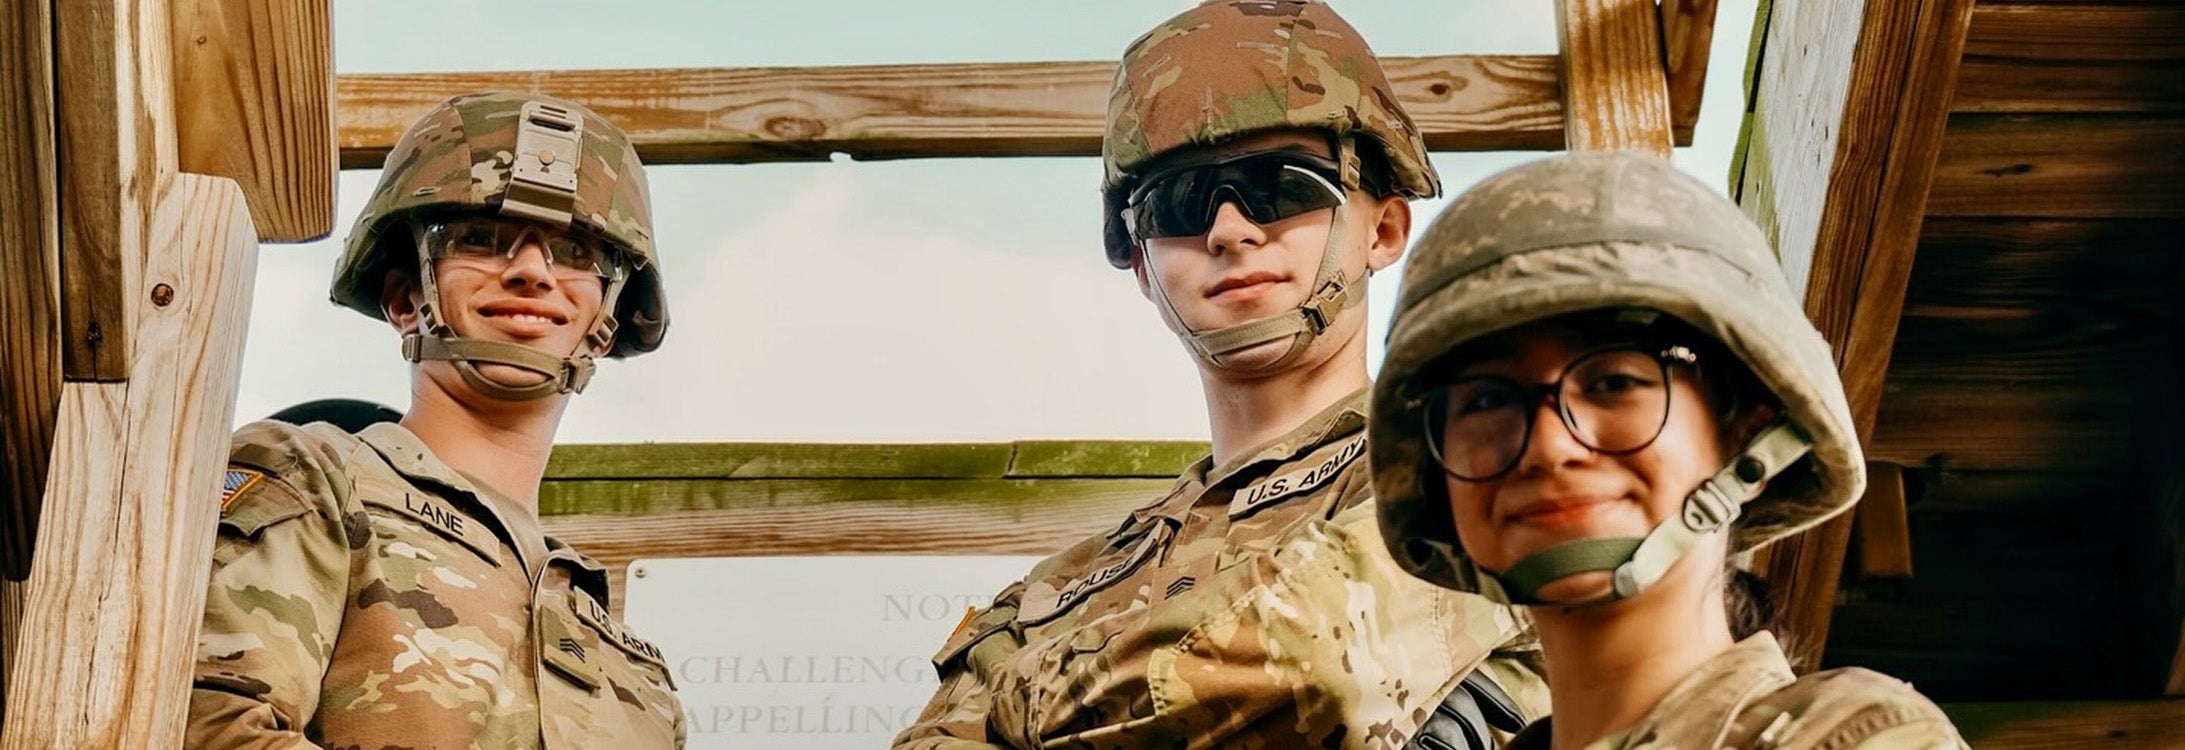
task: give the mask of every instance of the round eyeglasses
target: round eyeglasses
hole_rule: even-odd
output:
[[[1445,472],[1462,481],[1481,482],[1497,479],[1517,467],[1529,442],[1542,399],[1552,402],[1566,430],[1578,443],[1597,453],[1616,455],[1640,451],[1659,437],[1667,420],[1671,396],[1670,365],[1696,365],[1696,355],[1684,346],[1661,348],[1621,347],[1590,352],[1569,363],[1552,383],[1526,384],[1495,376],[1463,377],[1424,392],[1419,401],[1426,441]]]

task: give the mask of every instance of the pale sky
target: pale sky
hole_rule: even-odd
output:
[[[648,170],[673,324],[660,352],[603,365],[589,390],[574,400],[559,436],[562,442],[725,441],[927,442],[1065,438],[1206,439],[1199,385],[1186,355],[1129,278],[1103,260],[1097,211],[1098,160],[1090,157],[654,167]],[[686,2],[487,0],[335,0],[335,68],[341,73],[608,68],[1113,60],[1133,38],[1193,0],[877,0]],[[334,236],[317,244],[266,246],[261,257],[236,419],[241,424],[297,402],[330,396],[362,398],[407,408],[407,372],[392,328],[326,302],[333,262],[379,173],[374,169],[341,174]],[[1554,52],[1553,3],[1543,0],[1332,0],[1382,55]],[[1742,74],[1755,0],[1721,2],[1702,117],[1692,147],[1677,150],[1676,164],[1712,186],[1724,186],[1742,105]],[[1539,152],[1434,155],[1446,192],[1451,194]],[[1369,296],[1371,360],[1377,367],[1401,268],[1376,275]],[[1447,201],[1414,204],[1421,229]]]

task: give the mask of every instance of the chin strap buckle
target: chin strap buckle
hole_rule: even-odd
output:
[[[1347,288],[1340,280],[1325,282],[1299,309],[1307,331],[1311,334],[1318,335],[1332,325],[1336,316],[1349,306],[1349,294]]]
[[[1681,514],[1684,525],[1693,532],[1708,533],[1721,529],[1741,515],[1743,498],[1735,497],[1712,478],[1703,483],[1685,498]]]

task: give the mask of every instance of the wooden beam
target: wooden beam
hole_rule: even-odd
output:
[[[2129,471],[2136,457],[2135,410],[2141,408],[2136,391],[2111,384],[2046,383],[1952,379],[1928,380],[1897,379],[1889,383],[1883,406],[1868,439],[1867,458],[1904,465],[1963,470],[2074,471]]]
[[[337,164],[329,0],[172,0],[178,160],[180,171],[233,178],[244,188],[262,242],[301,242],[321,238],[332,232]]]
[[[228,179],[180,174],[157,199],[149,254],[126,259],[139,267],[125,277],[141,279],[125,300],[135,346],[127,382],[65,385],[49,496],[67,499],[49,506],[21,622],[23,632],[45,635],[16,643],[0,749],[25,750],[64,747],[179,747],[217,514],[218,497],[256,259],[255,235],[240,188]]]
[[[1671,122],[1679,144],[1688,144],[1700,115],[1718,4],[1715,0],[1662,0],[1659,10],[1664,52]]]
[[[1856,508],[1856,525],[1860,550],[1860,574],[1867,578],[1911,578],[1914,574],[1905,482],[1902,468],[1889,463],[1869,462],[1869,487]]]
[[[60,243],[64,372],[70,380],[110,382],[124,378],[133,359],[123,295],[136,286],[125,274],[146,251],[150,213],[162,177],[175,172],[167,3],[163,0],[59,0],[55,6],[56,90],[69,93],[56,99],[61,222]]]
[[[1964,54],[1968,57],[2009,57],[2033,60],[2084,60],[2153,61],[2185,59],[2185,7],[2154,5],[2127,6],[2086,4],[2055,5],[1982,2],[1974,9]]]
[[[2030,750],[2056,748],[2100,750],[2165,750],[2185,745],[2185,701],[2058,702],[2054,703],[1945,703],[1941,705],[1968,743],[1983,750]]]
[[[1769,229],[1816,326],[1833,345],[1856,427],[1863,438],[1873,435],[1927,194],[1947,117],[1972,6],[1971,0],[1920,0],[1916,2],[1780,2],[1773,3],[1739,195],[1748,212]],[[1812,668],[1823,648],[1850,533],[1851,513],[1764,550],[1758,565],[1772,584],[1781,634],[1796,665]]]
[[[2185,218],[2185,160],[2152,156],[2185,153],[2185,115],[1957,115],[1950,120],[1927,209],[1933,216],[1994,217],[2148,219]]]
[[[454,94],[493,89],[546,93],[583,103],[625,129],[648,164],[824,160],[839,152],[860,159],[967,156],[1097,156],[1114,62],[1047,62],[1041,63],[559,71],[337,76],[342,167],[375,169],[410,123],[432,106]],[[1441,150],[1553,149],[1562,147],[1562,99],[1553,55],[1383,57],[1395,92],[1423,132],[1430,148]]]
[[[548,482],[584,479],[961,479],[1038,478],[1172,478],[1209,451],[1207,443],[1196,441],[1037,440],[1002,443],[929,444],[745,443],[564,444],[556,446],[545,476]]]
[[[1557,0],[1558,28],[1567,147],[1573,151],[1634,151],[1668,157],[1674,141],[1670,125],[1669,95],[1665,76],[1660,21],[1652,0]]]
[[[52,5],[50,0],[25,0],[0,7],[0,218],[0,303],[0,417],[0,517],[7,525],[0,533],[0,579],[18,581],[27,577],[42,499],[62,381],[61,330],[58,242],[58,193],[54,130],[52,59]]]
[[[1048,554],[1093,534],[1109,530],[1128,512],[1163,494],[1172,484],[1168,479],[914,479],[872,480],[811,478],[759,480],[548,481],[542,488],[542,522],[546,531],[607,565],[619,608],[622,572],[633,558],[660,557],[918,553],[927,554]]]

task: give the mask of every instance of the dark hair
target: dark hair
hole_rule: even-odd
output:
[[[1388,197],[1401,192],[1396,183],[1393,165],[1379,141],[1369,137],[1352,137],[1359,160],[1359,188],[1376,199]]]
[[[1774,623],[1774,611],[1770,586],[1764,578],[1740,568],[1733,562],[1725,567],[1725,604],[1730,630],[1734,639],[1741,640],[1770,628]]]

